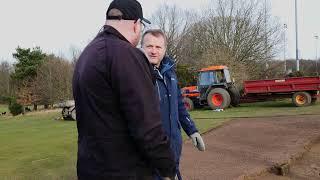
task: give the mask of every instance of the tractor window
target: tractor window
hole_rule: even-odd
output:
[[[232,82],[231,79],[231,77],[228,69],[226,69],[224,70],[225,78],[226,82],[228,83]]]
[[[225,76],[223,71],[216,71],[217,81],[217,83],[224,83],[226,81]]]
[[[215,72],[211,71],[212,72],[204,72],[200,73],[199,78],[199,85],[206,86],[206,85],[210,85],[215,83]]]

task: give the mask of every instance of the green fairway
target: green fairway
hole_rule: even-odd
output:
[[[0,117],[0,179],[36,180],[65,179],[76,179],[76,170],[77,134],[76,123],[73,121],[67,121],[53,120],[60,116],[60,112],[42,113],[28,114],[24,116],[10,117]],[[297,108],[291,105],[290,101],[282,101],[280,102],[269,102],[249,104],[242,104],[240,107],[227,109],[222,112],[215,112],[211,110],[200,110],[192,111],[191,115],[200,131],[204,132],[234,118],[257,117],[267,117],[287,115],[310,114],[320,114],[320,102],[315,105],[307,107]]]
[[[258,117],[275,116],[292,115],[315,114],[320,114],[320,103],[310,106],[304,107],[296,107],[289,101],[271,101],[269,102],[264,102],[254,103],[242,104],[238,107],[236,107],[225,109],[225,111],[219,112],[212,111],[212,110],[207,108],[199,109],[190,113],[194,117],[204,119],[208,118],[210,119],[214,118],[215,119],[225,118],[248,117]]]
[[[8,112],[8,105],[2,104],[0,104],[0,113],[5,112],[9,113]]]
[[[48,179],[76,179],[75,171],[76,155],[76,126],[75,122],[61,121],[53,120],[61,114],[57,112],[53,112],[49,113],[44,113],[33,115],[29,115],[7,118],[4,120],[0,120],[0,179],[17,179],[21,180]]]

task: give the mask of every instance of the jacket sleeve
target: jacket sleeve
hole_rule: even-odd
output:
[[[137,49],[131,47],[121,51],[113,53],[117,55],[117,59],[113,59],[111,67],[112,87],[115,88],[115,92],[118,93],[121,111],[127,120],[128,129],[136,144],[139,151],[152,167],[158,169],[161,176],[167,177],[171,177],[175,175],[175,164],[173,152],[171,151],[169,139],[166,135],[161,123],[159,104],[154,87],[149,63],[145,56]]]
[[[180,123],[183,129],[186,133],[189,136],[198,131],[193,121],[190,116],[190,115],[186,109],[183,102],[182,101],[182,97],[183,99],[179,85],[177,88],[178,102],[179,120]]]

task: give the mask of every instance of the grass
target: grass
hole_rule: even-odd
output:
[[[11,116],[0,117],[0,179],[17,180],[51,180],[76,179],[76,171],[75,167],[76,163],[77,141],[77,136],[76,123],[72,121],[58,121],[53,119],[58,118],[61,112],[48,112],[46,113],[28,114],[24,116],[11,117]],[[286,115],[309,114],[320,114],[320,102],[313,106],[298,108],[292,106],[290,102],[283,101],[281,102],[269,102],[250,104],[244,104],[239,107],[228,109],[222,112],[215,112],[211,110],[200,110],[192,111],[191,115],[197,125],[198,129],[202,132],[206,131],[221,124],[222,123],[234,118],[245,117],[258,117],[262,116],[267,117]]]
[[[0,104],[0,113],[5,112],[9,113],[8,112],[9,110],[8,109],[8,105],[4,104]]]
[[[61,121],[53,120],[60,114],[57,112],[51,112],[49,113],[43,113],[35,115],[29,115],[13,117],[9,117],[4,120],[0,121],[0,179],[21,179],[25,180],[44,179],[76,179],[75,173],[76,153],[76,129],[75,122]]]
[[[226,118],[249,117],[258,117],[286,115],[292,115],[315,114],[319,114],[320,112],[319,107],[320,109],[320,104],[319,102],[316,104],[312,106],[302,107],[296,107],[290,102],[292,101],[271,101],[267,102],[251,103],[246,104],[242,104],[238,107],[226,109],[225,111],[220,112],[216,112],[209,109],[205,109],[194,111],[191,112],[191,115],[197,118],[212,118],[217,119],[222,118]]]

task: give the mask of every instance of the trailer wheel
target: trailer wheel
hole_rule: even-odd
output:
[[[215,109],[223,109],[229,107],[230,105],[231,100],[230,95],[225,89],[219,88],[215,88],[211,90],[208,95],[207,98],[208,105],[214,110]]]
[[[184,97],[182,100],[182,102],[183,102],[185,107],[187,111],[192,111],[194,109],[194,105],[193,101],[189,98],[188,97]]]
[[[293,94],[292,99],[292,100],[295,105],[295,106],[299,107],[306,106],[310,105],[312,101],[311,95],[307,92],[297,92]]]

